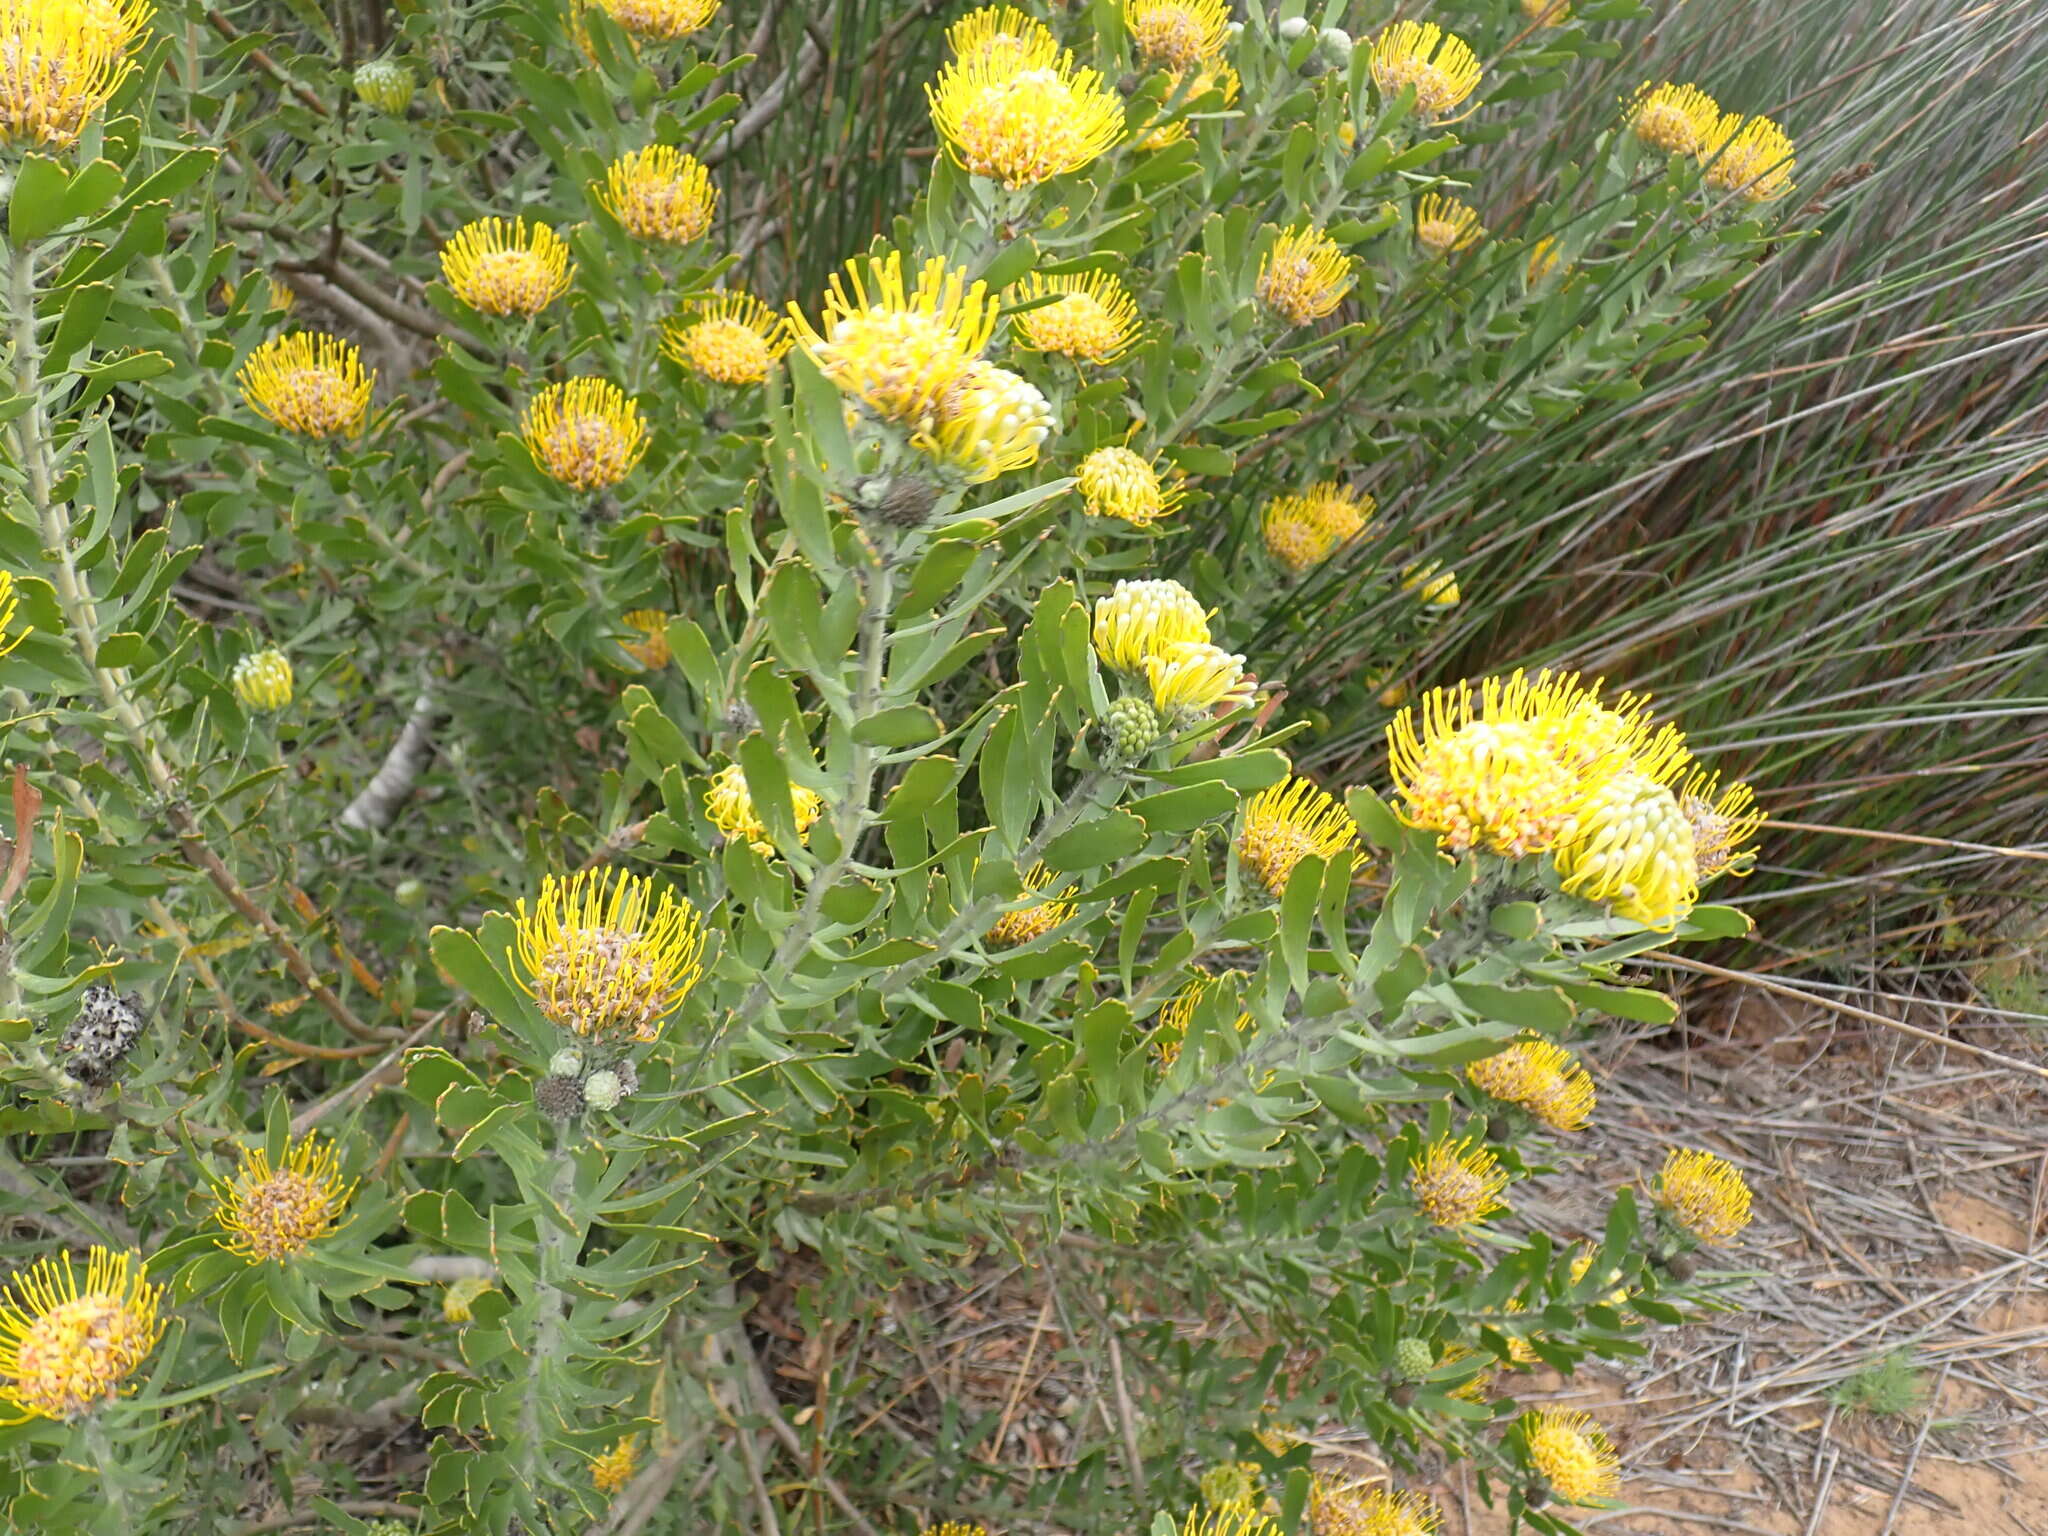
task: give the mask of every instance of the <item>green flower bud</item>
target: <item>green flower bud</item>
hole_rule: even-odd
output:
[[[1151,703],[1141,697],[1131,696],[1116,700],[1101,718],[1100,725],[1107,742],[1109,756],[1119,762],[1132,763],[1142,759],[1158,741],[1161,730],[1159,716]]]
[[[1395,1366],[1399,1373],[1408,1380],[1419,1380],[1426,1377],[1434,1365],[1433,1353],[1427,1341],[1414,1337],[1402,1337],[1395,1343],[1394,1354]]]
[[[353,86],[358,99],[381,112],[393,115],[403,114],[411,103],[415,90],[415,78],[410,68],[388,59],[366,61],[357,67],[353,76]]]
[[[549,1072],[557,1076],[573,1078],[581,1076],[583,1061],[581,1053],[573,1048],[566,1048],[555,1053],[549,1061]]]
[[[607,1069],[594,1072],[583,1082],[584,1097],[589,1106],[600,1111],[608,1111],[615,1108],[626,1096],[625,1086],[616,1072]]]

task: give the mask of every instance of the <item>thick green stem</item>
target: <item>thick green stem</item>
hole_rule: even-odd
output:
[[[127,1469],[111,1444],[102,1418],[97,1412],[86,1416],[82,1424],[83,1438],[98,1472],[101,1494],[112,1517],[111,1528],[118,1531],[135,1530],[135,1513],[130,1505]]]
[[[534,1325],[520,1411],[519,1480],[539,1505],[539,1484],[546,1441],[544,1407],[554,1389],[553,1376],[564,1349],[565,1280],[581,1244],[581,1226],[573,1217],[575,1165],[568,1149],[566,1128],[561,1128],[545,1168],[546,1184],[535,1204],[536,1239]]]

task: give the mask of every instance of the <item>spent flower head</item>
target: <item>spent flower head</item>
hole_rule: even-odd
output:
[[[1670,1148],[1653,1190],[1653,1198],[1678,1226],[1706,1245],[1721,1246],[1731,1243],[1751,1221],[1751,1193],[1740,1171],[1724,1159],[1705,1151]]]
[[[288,706],[294,697],[294,670],[288,657],[280,650],[272,647],[244,655],[237,660],[232,670],[231,681],[235,694],[244,707],[263,712],[274,712]]]
[[[585,1037],[628,1037],[645,1043],[657,1039],[663,1022],[679,1008],[702,974],[705,927],[694,907],[657,888],[652,879],[608,866],[567,876],[546,875],[536,901],[517,903],[514,955],[519,963],[519,981],[551,1023]]]
[[[943,68],[936,85],[926,87],[934,123],[953,159],[964,169],[1014,190],[1082,169],[1117,143],[1124,131],[1124,107],[1096,70],[1077,67],[1069,54],[1038,63],[986,52],[976,59],[958,58]]]
[[[788,320],[751,295],[735,290],[725,290],[693,304],[690,309],[663,325],[662,352],[679,364],[716,383],[735,386],[760,384],[794,342]]]
[[[280,428],[316,439],[355,435],[363,428],[376,376],[363,368],[356,346],[326,333],[292,332],[267,339],[251,353],[236,380],[250,408]]]
[[[1528,1415],[1522,1425],[1529,1463],[1560,1501],[1586,1506],[1613,1497],[1620,1487],[1618,1458],[1604,1430],[1585,1413],[1552,1408]]]
[[[1510,1179],[1492,1152],[1470,1140],[1443,1137],[1426,1147],[1410,1169],[1410,1187],[1419,1205],[1431,1221],[1440,1227],[1455,1228],[1475,1224],[1505,1207],[1499,1199]]]
[[[693,156],[667,144],[657,144],[617,157],[607,168],[605,182],[597,191],[597,199],[628,233],[639,239],[674,246],[690,244],[703,236],[710,226],[719,197],[704,165]]]
[[[1047,276],[1034,272],[1004,296],[1011,307],[1051,299],[1012,317],[1010,323],[1013,340],[1027,348],[1097,365],[1117,361],[1136,338],[1142,328],[1136,305],[1121,281],[1110,272],[1093,272]]]
[[[1148,527],[1177,510],[1185,492],[1159,466],[1126,447],[1113,445],[1093,450],[1076,468],[1077,486],[1089,515],[1116,519],[1140,527]]]
[[[158,1311],[163,1289],[147,1282],[140,1253],[115,1252],[96,1246],[89,1250],[82,1286],[69,1252],[46,1256],[14,1274],[0,1290],[0,1400],[16,1409],[21,1418],[76,1419],[123,1393],[160,1338],[164,1327]]]
[[[339,1152],[333,1144],[310,1136],[287,1145],[283,1159],[273,1168],[267,1148],[242,1147],[240,1167],[233,1179],[214,1181],[215,1218],[224,1235],[216,1240],[223,1247],[254,1262],[283,1261],[304,1254],[316,1240],[335,1229],[356,1186],[341,1176]]]
[[[1692,830],[1697,878],[1703,884],[1724,873],[1742,877],[1754,870],[1758,850],[1750,844],[1766,818],[1756,805],[1749,785],[1735,782],[1724,791],[1719,788],[1718,774],[1697,769],[1679,792],[1679,805]]]
[[[1098,656],[1105,665],[1132,676],[1145,676],[1149,660],[1166,655],[1181,643],[1206,643],[1211,639],[1206,612],[1191,592],[1175,580],[1118,580],[1113,591],[1095,601],[1091,639]]]
[[[1256,287],[1259,300],[1293,326],[1307,324],[1331,314],[1356,282],[1349,258],[1328,234],[1313,225],[1304,224],[1282,231],[1261,261]]]
[[[460,228],[441,250],[442,277],[456,298],[473,309],[495,316],[533,316],[567,292],[572,273],[567,244],[550,226],[520,218],[512,221],[486,216]]]
[[[711,777],[704,799],[707,818],[720,834],[728,840],[746,840],[762,857],[774,857],[776,850],[765,824],[760,818],[742,769],[739,764],[727,764]],[[822,815],[823,797],[805,787],[791,782],[789,787],[792,815],[801,842],[808,844],[808,830]]]
[[[1236,851],[1245,867],[1274,898],[1281,897],[1294,870],[1307,856],[1329,858],[1344,850],[1358,848],[1358,828],[1348,809],[1323,789],[1307,778],[1291,777],[1258,792],[1247,802]]]
[[[529,402],[521,422],[521,436],[539,468],[559,483],[578,491],[603,490],[623,481],[644,455],[649,436],[644,416],[636,402],[610,380],[585,376],[546,387]]]
[[[1426,118],[1441,119],[1470,96],[1481,80],[1482,68],[1474,50],[1461,38],[1432,23],[1403,20],[1387,26],[1374,41],[1370,64],[1376,85],[1384,96],[1391,97],[1411,86],[1415,89],[1416,110]]]

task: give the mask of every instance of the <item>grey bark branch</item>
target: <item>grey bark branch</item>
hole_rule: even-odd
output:
[[[353,831],[380,831],[390,825],[433,751],[433,733],[443,717],[432,688],[423,689],[401,731],[375,775],[339,815],[338,825]]]

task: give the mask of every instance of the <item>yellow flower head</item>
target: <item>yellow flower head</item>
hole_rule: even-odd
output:
[[[268,648],[239,657],[232,670],[231,681],[235,694],[245,708],[266,712],[281,710],[292,701],[294,694],[294,670],[288,657],[277,648]]]
[[[1011,470],[1030,466],[1038,460],[1041,446],[1057,427],[1057,420],[1044,394],[1018,374],[978,359],[959,374],[940,402],[929,444],[936,457],[963,472],[970,483],[983,483]]]
[[[572,273],[567,245],[549,225],[486,216],[460,228],[441,250],[442,277],[458,300],[474,309],[495,316],[534,316],[568,290]]]
[[[1225,0],[1124,0],[1124,21],[1137,51],[1149,63],[1176,70],[1189,68],[1214,58],[1225,44],[1230,10]]]
[[[1642,143],[1668,155],[1697,156],[1721,118],[1718,103],[1694,85],[1644,82],[1627,106],[1627,124]]]
[[[1318,1475],[1312,1480],[1308,1500],[1309,1526],[1316,1536],[1432,1536],[1441,1526],[1442,1513],[1433,1500],[1417,1493],[1380,1486],[1365,1488],[1348,1486],[1326,1475]]]
[[[1450,607],[1460,604],[1461,596],[1455,571],[1442,570],[1440,562],[1431,561],[1426,564],[1406,567],[1402,573],[1402,591],[1418,593],[1421,602],[1434,607]]]
[[[1568,1504],[1586,1505],[1614,1496],[1620,1486],[1618,1458],[1604,1431],[1586,1413],[1548,1409],[1529,1415],[1523,1423],[1530,1466],[1543,1477],[1554,1495]]]
[[[616,158],[607,169],[605,185],[597,193],[599,203],[635,238],[679,247],[699,239],[709,228],[719,197],[705,167],[694,157],[666,144],[657,144]]]
[[[1665,786],[1630,767],[1601,787],[1581,808],[1574,833],[1557,843],[1552,853],[1565,890],[1591,901],[1609,903],[1614,914],[1660,931],[1669,931],[1690,912],[1699,895],[1693,831],[1675,795]]]
[[[1298,574],[1313,567],[1365,532],[1375,505],[1374,497],[1357,493],[1333,481],[1319,482],[1303,495],[1278,497],[1263,507],[1261,519],[1262,536],[1269,554],[1288,571]]]
[[[1740,1171],[1720,1157],[1702,1151],[1671,1149],[1659,1174],[1653,1197],[1677,1224],[1701,1242],[1718,1247],[1732,1241],[1751,1222],[1751,1193]]]
[[[1203,1505],[1213,1511],[1252,1511],[1263,1502],[1262,1475],[1258,1464],[1244,1461],[1227,1461],[1213,1464],[1200,1475],[1198,1486]]]
[[[653,880],[606,867],[563,877],[548,874],[532,907],[523,898],[517,905],[515,954],[523,971],[519,981],[551,1023],[591,1038],[627,1035],[641,1042],[652,1042],[701,976],[705,929],[694,907],[655,887]]]
[[[954,57],[963,62],[986,62],[994,66],[1020,70],[1052,64],[1061,51],[1056,39],[1043,23],[1011,5],[988,5],[956,20],[947,30],[947,44]]]
[[[1739,193],[1750,202],[1759,203],[1777,200],[1793,191],[1794,147],[1788,135],[1773,121],[1764,117],[1745,118],[1731,112],[1720,119],[1698,149],[1708,187]]]
[[[1749,844],[1765,821],[1749,786],[1738,782],[1721,792],[1717,774],[1695,771],[1681,790],[1678,803],[1692,830],[1697,878],[1702,884],[1725,872],[1744,877],[1754,868],[1758,850]]]
[[[24,626],[17,631],[14,627],[19,609],[19,599],[14,575],[10,571],[0,570],[0,657],[12,652],[32,631],[32,626]]]
[[[1242,89],[1238,72],[1226,63],[1213,60],[1186,70],[1175,70],[1166,72],[1166,101],[1178,101],[1183,109],[1212,92],[1220,92],[1223,109],[1234,106]],[[1157,151],[1188,137],[1191,131],[1188,117],[1179,115],[1148,129],[1138,144],[1143,151]]]
[[[1292,325],[1306,324],[1333,313],[1355,282],[1350,261],[1333,239],[1319,228],[1305,224],[1283,231],[1262,260],[1257,282],[1258,298]]]
[[[1557,26],[1570,17],[1571,11],[1569,0],[1520,0],[1521,8],[1526,19],[1539,26]]]
[[[76,142],[87,121],[107,105],[134,67],[126,51],[146,27],[153,8],[142,0],[0,0],[0,35],[9,41],[4,57],[0,57],[0,139],[62,149]]]
[[[1440,846],[1457,855],[1477,846],[1511,858],[1545,850],[1575,831],[1583,806],[1624,764],[1645,731],[1639,714],[1611,710],[1600,704],[1599,685],[1582,686],[1576,675],[1543,671],[1532,680],[1521,672],[1482,681],[1476,708],[1470,683],[1429,691],[1419,705],[1405,708],[1388,726],[1390,766],[1405,822],[1438,832]]]
[[[1070,919],[1078,909],[1075,904],[1056,897],[1002,913],[987,931],[985,938],[988,943],[1003,946],[1023,945],[1042,937]],[[1041,861],[1023,876],[1024,894],[1035,896],[1044,891],[1053,881],[1053,876]]]
[[[1215,985],[1217,977],[1200,973],[1161,1008],[1151,1036],[1163,1066],[1171,1066],[1178,1059],[1187,1033],[1202,998]],[[1256,1023],[1250,1012],[1241,1012],[1234,1021],[1234,1029],[1241,1034],[1251,1031]]]
[[[117,1253],[95,1246],[90,1250],[82,1289],[69,1252],[44,1257],[14,1274],[0,1292],[0,1399],[19,1411],[21,1418],[77,1419],[121,1393],[160,1339],[164,1327],[157,1313],[163,1290],[146,1282],[140,1253]]]
[[[369,408],[376,375],[363,369],[356,346],[326,333],[293,332],[267,339],[251,353],[236,379],[249,407],[278,427],[317,439],[359,433]]]
[[[716,383],[739,386],[760,383],[793,343],[788,321],[752,295],[728,289],[695,304],[692,319],[674,318],[663,327],[662,346],[664,353],[679,364]]]
[[[637,1450],[634,1436],[619,1439],[612,1448],[595,1458],[591,1466],[591,1480],[596,1491],[608,1498],[613,1498],[632,1481],[637,1466]]]
[[[1476,243],[1485,233],[1476,211],[1454,199],[1431,193],[1420,199],[1416,220],[1416,236],[1424,247],[1439,256],[1461,251]]]
[[[560,483],[578,491],[602,490],[618,483],[637,465],[647,446],[648,430],[639,406],[616,385],[602,378],[584,376],[547,387],[530,401],[522,419],[521,435],[539,468]]]
[[[678,40],[702,28],[717,11],[719,0],[598,0],[607,15],[632,37],[642,41],[665,43]]]
[[[1510,1181],[1492,1152],[1466,1139],[1455,1140],[1445,1137],[1430,1144],[1410,1169],[1410,1185],[1417,1201],[1431,1221],[1445,1228],[1457,1228],[1479,1222],[1505,1207],[1498,1198]]]
[[[450,1282],[443,1290],[441,1301],[442,1316],[447,1321],[460,1325],[473,1321],[473,1305],[494,1287],[490,1279],[481,1275],[467,1275]]]
[[[1247,804],[1238,844],[1239,859],[1273,897],[1281,897],[1296,866],[1309,855],[1325,858],[1358,846],[1358,829],[1348,810],[1324,790],[1306,778],[1290,777],[1257,793]]]
[[[921,268],[914,288],[905,288],[902,255],[893,251],[880,258],[855,258],[830,281],[821,330],[814,329],[796,305],[790,311],[799,344],[837,388],[860,399],[882,418],[927,431],[942,400],[990,340],[998,307],[985,285],[934,256]]]
[[[1469,1361],[1479,1363],[1479,1368],[1474,1375],[1447,1391],[1447,1395],[1458,1400],[1479,1404],[1487,1402],[1487,1394],[1499,1371],[1493,1356],[1459,1344],[1447,1345],[1440,1365],[1449,1366]]]
[[[1588,1243],[1575,1256],[1569,1273],[1571,1282],[1575,1286],[1582,1282],[1590,1271],[1597,1256],[1597,1249]],[[1630,1292],[1626,1286],[1618,1284],[1622,1279],[1622,1272],[1618,1268],[1609,1271],[1605,1278],[1605,1283],[1616,1284],[1617,1288],[1597,1299],[1602,1303],[1611,1306],[1618,1306],[1627,1300]]]
[[[1012,317],[1011,328],[1016,343],[1034,350],[1066,356],[1080,363],[1107,364],[1119,359],[1142,329],[1137,308],[1121,281],[1110,273],[1098,271],[1045,277],[1035,272],[1008,292],[1005,299],[1012,307],[1056,295],[1051,302]]]
[[[1467,1079],[1492,1097],[1521,1105],[1554,1129],[1572,1131],[1585,1127],[1595,1102],[1594,1085],[1568,1050],[1547,1041],[1524,1041],[1467,1066]]]
[[[986,177],[1014,190],[1082,169],[1117,143],[1125,128],[1122,102],[1095,70],[1075,67],[1070,55],[1020,68],[1017,60],[990,54],[978,59],[956,59],[942,70],[936,86],[926,87],[934,123],[954,160],[972,174]]]
[[[297,307],[298,297],[296,290],[272,274],[264,278],[265,301],[262,308],[264,313],[288,314]],[[231,281],[222,280],[222,301],[229,306],[233,306],[239,289],[238,285]]]
[[[729,763],[712,776],[705,795],[706,814],[713,827],[728,840],[746,840],[762,857],[774,857],[776,849],[752,799],[741,767]],[[793,819],[801,842],[807,845],[809,829],[822,815],[823,798],[809,789],[791,782],[789,789]]]
[[[1562,254],[1559,241],[1554,237],[1546,236],[1537,240],[1530,248],[1525,269],[1526,280],[1532,286],[1539,284],[1554,273],[1560,265]]]
[[[1244,673],[1244,658],[1206,642],[1183,641],[1145,659],[1145,673],[1151,688],[1154,708],[1164,717],[1186,721],[1208,716],[1219,706],[1240,707],[1250,703],[1255,691],[1255,681]]]
[[[1112,592],[1098,599],[1094,607],[1092,634],[1094,648],[1104,664],[1125,674],[1144,675],[1150,660],[1165,656],[1182,643],[1208,643],[1210,636],[1206,612],[1187,588],[1174,580],[1119,580]]]
[[[1267,1515],[1249,1506],[1233,1505],[1210,1509],[1197,1505],[1187,1513],[1178,1529],[1177,1536],[1282,1536],[1282,1528]]]
[[[923,1536],[990,1536],[985,1526],[975,1523],[948,1520],[927,1528]]]
[[[1397,21],[1383,30],[1374,41],[1371,58],[1373,78],[1383,96],[1392,97],[1411,85],[1415,88],[1416,111],[1427,118],[1441,118],[1469,97],[1480,81],[1482,69],[1476,54],[1467,42],[1432,23]]]
[[[666,628],[672,616],[664,611],[651,609],[636,609],[621,614],[621,622],[640,638],[620,641],[621,649],[648,670],[659,670],[667,666],[672,657],[666,634]]]
[[[215,1181],[213,1192],[217,1221],[224,1233],[219,1245],[255,1262],[282,1261],[304,1253],[313,1242],[334,1229],[355,1187],[354,1181],[343,1182],[337,1148],[312,1136],[288,1146],[284,1160],[274,1169],[265,1148],[242,1148],[240,1169],[232,1181]]]
[[[390,115],[403,114],[408,109],[417,88],[412,69],[392,59],[372,59],[359,64],[353,73],[352,83],[356,96],[366,105]]]
[[[1184,494],[1179,484],[1169,483],[1157,465],[1124,446],[1107,446],[1089,453],[1076,469],[1077,482],[1088,515],[1118,519],[1140,527],[1150,526],[1178,509]]]

